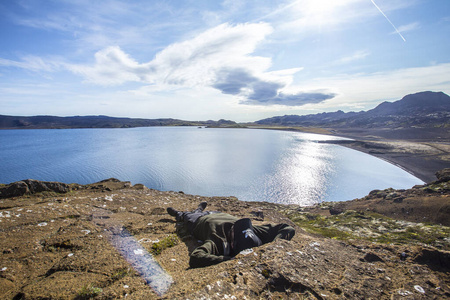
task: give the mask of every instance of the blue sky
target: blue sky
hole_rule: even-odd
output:
[[[228,119],[239,121],[254,121],[268,117],[287,114],[307,114],[340,110],[357,111],[370,109],[384,101],[397,100],[407,94],[428,90],[450,93],[450,0],[308,0],[286,1],[229,0],[219,1],[175,1],[8,0],[0,2],[0,115],[105,115],[121,117],[174,118],[189,120]]]

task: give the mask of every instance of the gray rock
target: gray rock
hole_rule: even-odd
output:
[[[446,169],[441,170],[437,172],[436,171],[436,176],[440,182],[443,182],[450,181],[450,168],[446,168]]]
[[[70,187],[68,184],[57,182],[48,182],[35,180],[31,179],[15,182],[0,188],[0,198],[6,198],[17,197],[25,195],[33,194],[41,192],[47,192],[66,193],[70,191]]]

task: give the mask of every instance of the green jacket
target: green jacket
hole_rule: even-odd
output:
[[[194,237],[204,242],[190,254],[190,268],[203,267],[216,264],[231,259],[233,255],[230,250],[230,239],[227,237],[235,222],[240,219],[225,213],[215,213],[201,217],[194,228],[193,233]],[[295,232],[294,228],[286,224],[282,224],[274,225],[269,224],[265,225],[253,225],[255,234],[260,238],[263,244],[268,243],[278,238],[290,240],[294,236]]]

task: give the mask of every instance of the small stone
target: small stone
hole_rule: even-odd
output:
[[[364,257],[364,261],[369,262],[383,261],[379,256],[373,253],[367,253]]]
[[[134,250],[134,254],[137,255],[143,255],[144,253],[145,252],[141,249],[136,249],[138,250]]]
[[[246,249],[240,252],[239,254],[246,255],[251,254],[249,253],[253,253],[254,250],[251,248],[250,249]]]
[[[425,294],[425,290],[420,286],[419,285],[415,285],[414,288],[414,289],[420,293]]]
[[[413,293],[407,290],[401,289],[399,291],[398,289],[398,294],[402,296],[407,296],[412,294]]]

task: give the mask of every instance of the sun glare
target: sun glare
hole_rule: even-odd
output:
[[[304,9],[310,14],[325,14],[330,11],[332,11],[334,7],[339,6],[339,2],[334,0],[315,0],[313,1],[309,1],[302,3],[304,5]]]
[[[292,8],[292,13],[297,17],[306,21],[306,24],[322,25],[327,24],[332,24],[336,22],[340,19],[340,10],[345,7],[352,3],[356,2],[358,0],[344,0],[340,1],[332,0],[299,0],[295,2]]]

